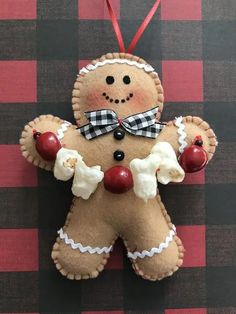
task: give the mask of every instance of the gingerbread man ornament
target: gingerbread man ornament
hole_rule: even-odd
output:
[[[28,123],[23,130],[20,142],[23,156],[34,165],[47,170],[52,170],[56,179],[65,181],[73,178],[72,191],[74,198],[64,226],[58,232],[58,236],[52,250],[52,257],[58,270],[69,279],[80,279],[95,278],[103,269],[112,250],[114,243],[118,237],[122,238],[127,249],[128,256],[136,273],[146,279],[159,280],[174,273],[183,263],[184,248],[161,200],[156,183],[182,182],[185,172],[192,172],[200,170],[211,160],[217,144],[215,134],[207,123],[200,118],[190,116],[176,118],[164,124],[159,121],[163,107],[163,89],[157,73],[146,61],[132,54],[121,52],[107,54],[81,69],[74,85],[72,103],[77,126],[52,115],[43,115]]]

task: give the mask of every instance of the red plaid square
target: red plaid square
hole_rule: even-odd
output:
[[[161,19],[164,20],[201,20],[202,18],[201,4],[201,0],[166,0],[161,2]]]
[[[0,87],[1,85],[0,94],[0,102],[12,103],[15,102],[36,102],[37,89],[36,84],[36,61],[0,61]]]
[[[202,61],[179,61],[167,60],[162,62],[162,71],[163,83],[165,94],[165,102],[203,102],[203,65]]]
[[[78,65],[78,70],[79,70],[86,66],[90,63],[91,63],[91,60],[79,60]]]
[[[78,13],[79,19],[86,19],[90,20],[103,19],[109,19],[110,21],[110,16],[107,7],[106,2],[103,0],[78,0]],[[120,18],[120,0],[111,0],[111,4],[115,12],[118,19]]]
[[[0,5],[1,9],[0,10],[0,19],[36,19],[37,17],[37,7],[36,0],[20,0],[22,1],[16,0],[1,0]]]
[[[207,314],[207,309],[203,308],[189,308],[187,309],[169,309],[165,310],[165,314]]]
[[[33,187],[37,186],[37,170],[33,165],[26,161],[26,159],[22,157],[19,145],[0,145],[0,187]]]
[[[106,266],[105,265],[105,269],[123,269],[123,260],[124,250],[125,252],[124,246],[121,240],[119,239],[115,244],[112,252],[111,253],[110,257]]]
[[[0,263],[0,271],[4,272],[9,271],[38,271],[38,229],[0,229],[0,250],[1,254]]]
[[[183,267],[202,267],[206,266],[206,251],[205,236],[205,232],[206,228],[205,225],[195,225],[191,226],[178,226],[177,229],[177,234],[180,238],[182,241],[186,251],[185,253]]]
[[[195,184],[205,184],[205,169],[201,169],[203,170],[193,173],[186,173],[185,176],[184,180],[179,184],[182,184],[188,185]]]

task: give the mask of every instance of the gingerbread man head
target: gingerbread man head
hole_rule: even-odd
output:
[[[74,116],[78,125],[84,124],[86,121],[83,113],[87,111],[93,111],[101,109],[110,109],[115,111],[120,118],[123,118],[152,108],[158,105],[158,111],[157,118],[159,118],[163,108],[163,89],[158,75],[152,66],[142,59],[130,54],[122,53],[110,53],[94,61],[90,64],[80,70],[78,77],[74,85],[72,104],[73,104]]]

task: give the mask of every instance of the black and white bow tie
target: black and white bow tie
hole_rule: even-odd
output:
[[[156,138],[158,133],[163,129],[165,125],[164,123],[156,122],[156,115],[158,111],[158,106],[152,109],[144,112],[129,116],[121,120],[113,110],[109,109],[101,109],[103,110],[85,112],[85,116],[89,121],[89,123],[79,128],[79,132],[89,140],[99,136],[110,132],[114,130],[120,126],[124,129],[131,134],[138,136],[142,136],[150,138]]]

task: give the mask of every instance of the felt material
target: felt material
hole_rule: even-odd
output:
[[[136,197],[132,189],[124,194],[113,194],[105,190],[102,181],[93,195],[87,200],[75,197],[63,229],[75,241],[86,245],[102,247],[112,245],[118,236],[122,237],[127,248],[130,252],[146,250],[156,247],[164,240],[173,226],[159,196],[146,202]],[[83,115],[84,111],[106,108],[113,109],[122,118],[151,108],[159,104],[161,113],[163,106],[163,91],[160,81],[155,73],[147,74],[143,70],[127,65],[114,64],[101,67],[77,79],[72,100],[74,113],[77,124],[82,125],[88,122]],[[113,159],[113,152],[118,149],[125,151],[125,158],[118,164],[128,167],[131,160],[135,158],[145,158],[150,152],[155,143],[162,141],[170,143],[179,156],[178,129],[172,120],[167,125],[155,139],[137,137],[126,133],[125,138],[119,142],[114,137],[112,132],[91,140],[86,140],[73,125],[69,126],[61,140],[62,145],[69,149],[77,150],[88,166],[100,165],[103,172],[119,163]],[[96,277],[103,268],[110,254],[89,254],[74,250],[57,237],[52,253],[52,257],[57,267],[63,275],[70,279],[84,279]],[[176,236],[169,246],[159,254],[141,259],[132,260],[134,270],[145,279],[158,280],[171,275],[182,265],[184,250],[180,239]],[[64,120],[48,115],[37,118],[25,127],[20,142],[23,155],[31,162],[38,166],[47,170],[53,170],[53,163],[42,160],[35,148],[33,136],[33,128],[40,132],[51,131],[56,133]],[[216,143],[215,134],[206,122],[197,117],[188,116],[183,118],[187,136],[186,140],[189,146],[197,135],[202,135],[203,145],[210,161],[215,151]],[[101,94],[105,92],[115,99],[120,99],[132,92],[135,97],[123,104],[108,103]],[[99,59],[124,57],[144,63],[145,61],[134,56],[125,54],[109,54]],[[115,77],[115,84],[107,85],[106,80],[107,75]],[[129,75],[132,82],[126,86],[123,82],[124,75]]]
[[[157,74],[154,72],[148,73],[133,66],[130,66],[126,64],[117,64],[109,65],[107,64],[83,76],[79,76],[74,85],[72,104],[73,104],[74,116],[78,125],[83,125],[86,121],[83,112],[88,111],[108,108],[114,110],[120,118],[123,118],[133,114],[145,111],[153,107],[158,106],[161,114],[163,107],[163,89]],[[105,59],[112,59],[123,58],[142,63],[146,63],[143,59],[129,54],[119,53],[110,53],[92,62],[94,64]],[[131,92],[134,97],[122,105],[118,106],[115,102],[116,99],[120,100],[125,99],[129,96]],[[113,76],[115,80],[114,84],[110,85],[106,84],[106,76]],[[124,75],[129,75],[131,80],[130,84],[124,84],[123,79]],[[105,92],[108,97],[113,99],[112,103],[101,95]]]

